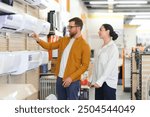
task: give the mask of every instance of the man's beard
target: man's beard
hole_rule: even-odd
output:
[[[69,34],[72,39],[77,33],[78,32],[74,33],[71,33]]]

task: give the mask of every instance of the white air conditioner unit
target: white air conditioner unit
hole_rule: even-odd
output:
[[[37,33],[41,36],[44,35],[44,36],[48,34],[49,34],[50,30],[50,23],[46,21],[43,20],[39,20],[38,22],[39,26],[38,27],[39,33]]]
[[[24,2],[30,5],[36,6],[40,8],[41,9],[43,9],[47,8],[48,4],[49,4],[48,0],[23,0]]]
[[[40,1],[38,0],[22,0],[28,4],[33,4],[34,5]]]
[[[24,17],[24,23],[22,29],[19,30],[19,32],[30,33],[36,32],[38,25],[38,19],[32,16],[25,14]]]
[[[11,15],[6,15],[0,16],[0,32],[15,32],[21,29],[22,27],[23,21],[24,23],[23,16],[23,15],[18,14],[15,14]]]
[[[39,51],[30,51],[28,55],[28,70],[34,69],[40,66],[41,58],[41,56],[39,55],[41,55]]]
[[[20,65],[18,63],[19,59],[17,55],[15,55],[10,52],[0,52],[0,74],[5,74],[15,72],[17,70],[16,66]]]
[[[14,54],[13,55],[17,56],[17,58],[18,60],[14,62],[14,66],[16,69],[16,71],[10,74],[13,75],[18,75],[23,73],[27,71],[28,69],[28,60],[29,52],[27,51],[14,51],[10,53]]]
[[[49,4],[48,0],[38,0],[39,2],[36,6],[40,8],[40,9],[44,9],[47,8],[48,4]]]
[[[41,58],[40,65],[44,64],[48,64],[49,60],[49,55],[48,51],[40,51],[41,55],[40,54]]]

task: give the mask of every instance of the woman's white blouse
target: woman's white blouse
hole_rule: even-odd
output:
[[[102,85],[105,81],[109,87],[117,89],[115,88],[117,88],[118,76],[118,66],[119,54],[118,49],[116,45],[113,41],[110,41],[108,44],[98,50],[98,52],[95,58],[94,66],[92,74],[92,76],[91,80],[92,84],[96,83],[100,86],[102,86]]]

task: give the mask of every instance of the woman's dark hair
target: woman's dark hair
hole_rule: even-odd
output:
[[[104,24],[102,25],[105,29],[110,31],[110,35],[112,38],[112,40],[116,40],[118,38],[118,34],[114,31],[113,27],[109,24]]]

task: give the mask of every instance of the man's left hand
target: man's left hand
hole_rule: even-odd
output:
[[[69,87],[72,82],[72,81],[71,77],[69,77],[65,79],[63,83],[64,88],[65,87]]]

